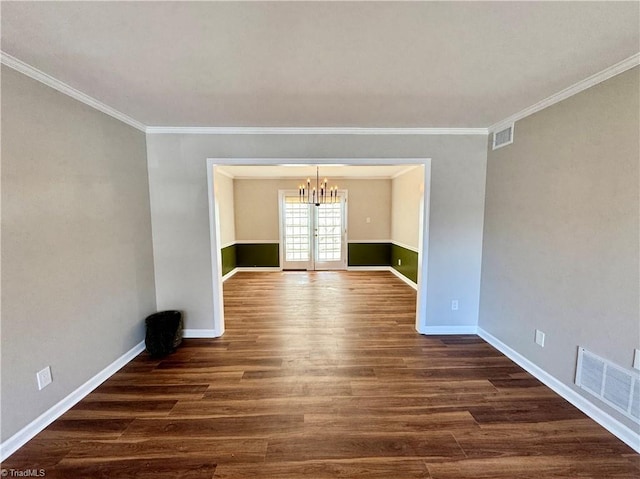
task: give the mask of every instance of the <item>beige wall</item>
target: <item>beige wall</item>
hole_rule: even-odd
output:
[[[262,241],[279,242],[279,225],[278,192],[279,188],[295,189],[295,181],[286,182],[273,179],[267,179],[258,181],[252,180],[234,179],[234,201],[236,205],[235,213],[236,235],[236,241]]]
[[[143,133],[16,72],[2,66],[2,176],[1,180],[2,220],[2,278],[1,391],[2,441],[6,440],[144,339],[144,317],[156,310],[145,141]],[[37,387],[36,372],[49,365],[54,382],[40,392]]]
[[[234,189],[236,236],[238,241],[279,241],[279,223],[278,190],[295,190],[300,181],[283,179],[236,179]],[[348,241],[371,240],[388,241],[390,237],[391,213],[391,180],[381,180],[331,179],[331,184],[336,184],[341,189],[348,190]],[[365,222],[368,216],[370,223]]]
[[[403,246],[408,247],[417,251],[419,244],[419,229],[421,205],[423,201],[424,181],[424,167],[420,166],[412,169],[392,180],[392,198],[391,203],[392,207],[391,236],[392,241]]]
[[[336,180],[336,184],[342,189],[348,190],[348,241],[352,242],[363,241],[389,241],[391,234],[391,180],[366,180]],[[371,220],[367,224],[367,218]]]
[[[216,192],[216,198],[218,205],[218,213],[220,233],[220,245],[224,247],[235,242],[235,216],[234,193],[234,181],[232,178],[222,174],[215,175],[217,182],[214,189]]]
[[[178,307],[185,310],[186,327],[194,329],[212,329],[212,288],[206,169],[206,158],[362,158],[365,165],[367,158],[400,158],[431,157],[431,216],[429,232],[430,247],[428,273],[426,320],[429,325],[456,326],[475,325],[477,321],[481,260],[487,137],[477,135],[209,135],[164,134],[147,136],[155,269],[158,308]],[[452,298],[460,300],[460,311],[452,312],[449,305]]]
[[[637,67],[516,123],[513,144],[488,153],[488,163],[481,303],[479,325],[531,361],[637,431],[638,427],[611,409],[573,386],[578,345],[627,368],[631,368],[634,348],[640,348],[639,273],[639,146],[640,136],[639,71]],[[546,333],[545,347],[541,348],[533,342],[536,327]]]

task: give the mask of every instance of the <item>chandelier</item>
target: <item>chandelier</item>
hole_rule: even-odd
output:
[[[316,181],[315,186],[311,189],[311,179],[307,177],[306,184],[299,185],[299,197],[300,203],[313,204],[319,207],[321,204],[336,203],[338,200],[338,186],[333,186],[327,189],[328,181],[326,178],[321,182],[319,180],[319,167],[316,167]]]

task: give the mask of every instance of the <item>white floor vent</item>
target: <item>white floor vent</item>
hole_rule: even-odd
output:
[[[579,348],[575,382],[577,386],[595,396],[615,409],[636,421],[640,424],[640,374],[634,371],[625,369],[580,347]]]
[[[509,126],[498,131],[495,131],[493,135],[493,150],[513,143],[513,134],[514,124],[509,125]]]

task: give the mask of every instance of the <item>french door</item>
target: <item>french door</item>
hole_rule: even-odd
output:
[[[280,191],[282,262],[283,269],[316,270],[346,269],[346,191],[338,191],[338,202],[323,204],[318,206],[301,203],[297,191],[286,192]]]

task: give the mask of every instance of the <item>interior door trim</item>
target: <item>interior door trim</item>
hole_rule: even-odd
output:
[[[422,334],[428,334],[427,324],[434,319],[427,317],[427,296],[429,245],[431,184],[431,157],[413,158],[342,158],[338,157],[330,158],[231,158],[207,157],[206,162],[206,167],[209,214],[209,225],[211,260],[212,296],[211,324],[210,337],[218,337],[224,334],[224,307],[222,289],[222,274],[220,242],[219,207],[216,197],[217,189],[216,180],[217,176],[216,167],[227,165],[258,166],[279,165],[285,164],[294,165],[333,165],[337,164],[352,165],[423,165],[423,192],[419,220],[418,284],[416,307],[416,330]]]

